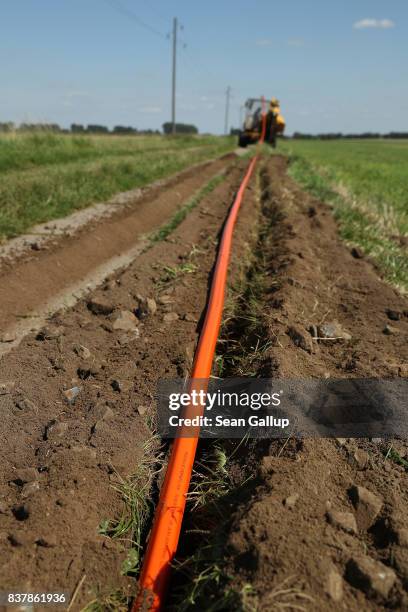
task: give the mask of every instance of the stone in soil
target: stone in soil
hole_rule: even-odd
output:
[[[318,333],[320,338],[331,339],[336,339],[351,340],[352,336],[347,330],[345,330],[338,322],[334,321],[332,322],[328,322],[318,326]]]
[[[62,394],[69,404],[74,404],[81,391],[81,388],[77,386],[72,387],[72,388],[65,390],[62,391]]]
[[[138,331],[138,320],[136,316],[132,312],[128,311],[121,311],[114,315],[111,320],[113,330],[121,331],[125,331],[137,333]]]
[[[102,299],[93,299],[87,302],[87,307],[93,314],[98,315],[108,315],[112,313],[114,309],[114,305],[110,302],[106,300]]]
[[[353,486],[350,490],[350,497],[356,510],[356,516],[359,529],[366,530],[370,528],[374,523],[382,508],[383,504],[382,499],[362,486]]]
[[[386,599],[396,580],[396,575],[394,571],[380,562],[374,560],[369,557],[354,557],[348,562],[346,570],[346,578],[352,585],[360,589],[370,596],[374,596],[378,595]]]

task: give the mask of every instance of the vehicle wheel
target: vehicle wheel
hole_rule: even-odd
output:
[[[239,147],[246,148],[248,144],[248,140],[246,136],[242,134],[239,137],[239,144],[238,142]]]

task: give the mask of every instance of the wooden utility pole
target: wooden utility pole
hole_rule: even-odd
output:
[[[173,51],[172,74],[172,134],[174,135],[176,132],[176,66],[177,44],[177,37],[178,21],[176,17],[173,20]]]
[[[225,121],[224,132],[226,136],[228,134],[229,122],[229,110],[230,100],[231,88],[229,85],[226,90],[226,100],[225,117]]]

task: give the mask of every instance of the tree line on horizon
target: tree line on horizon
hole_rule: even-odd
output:
[[[351,133],[345,133],[339,132],[314,134],[310,134],[298,132],[294,132],[290,138],[302,140],[325,140],[348,139],[408,139],[408,132],[395,132],[381,133],[373,132]]]
[[[72,123],[69,129],[61,128],[57,123],[22,123],[18,125],[12,122],[0,122],[0,133],[23,132],[48,132],[66,134],[84,134],[129,135],[159,135],[163,133],[159,130],[147,129],[141,130],[131,126],[116,125],[111,131],[107,126],[96,124],[89,124],[87,125]],[[198,134],[199,130],[196,126],[190,124],[176,123],[176,134]],[[165,122],[162,127],[164,134],[172,134],[172,126],[171,122]]]

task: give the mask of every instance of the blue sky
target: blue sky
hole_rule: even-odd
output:
[[[167,37],[173,16],[177,16],[183,26],[178,56],[177,120],[197,124],[201,131],[222,132],[224,124],[225,88],[232,86],[231,125],[238,125],[240,106],[248,96],[279,96],[289,131],[317,132],[322,131],[408,130],[408,2],[404,0],[344,0],[335,2],[326,0],[208,0],[202,2],[188,0],[0,0],[2,18],[0,24],[0,69],[2,88],[0,99],[0,120],[56,122],[68,127],[72,122],[132,125],[141,128],[160,128],[162,123],[170,118],[171,45]],[[127,9],[155,31],[142,26],[121,8]]]

